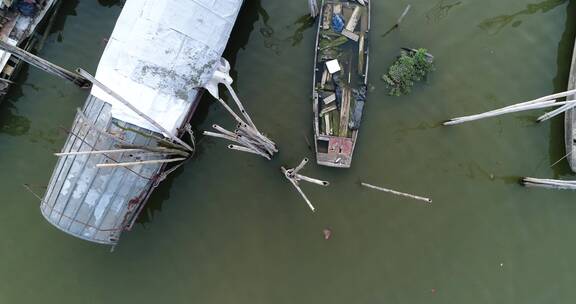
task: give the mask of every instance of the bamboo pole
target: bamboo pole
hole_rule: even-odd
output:
[[[238,138],[224,134],[207,131],[203,131],[203,135],[216,138],[225,139],[236,143],[241,144]]]
[[[245,133],[244,135],[248,137],[256,139],[266,145],[274,152],[278,152],[278,150],[275,143],[273,142],[268,138],[262,134],[251,128],[246,124],[239,124],[238,129],[240,131]]]
[[[451,119],[443,123],[443,125],[448,126],[455,125],[486,118],[494,117],[502,115],[507,114],[523,111],[533,110],[564,105],[572,104],[576,104],[576,101],[561,102],[547,101],[538,103],[516,107],[509,107],[497,110],[490,111],[485,113],[468,116],[460,117]]]
[[[564,181],[560,180],[540,179],[524,177],[521,182],[523,186],[529,187],[546,188],[550,189],[563,190],[576,190],[576,181]]]
[[[574,103],[568,103],[563,106],[545,114],[537,118],[537,122],[542,122],[548,120],[573,108],[576,106],[576,100],[571,100],[569,101]]]
[[[432,203],[432,199],[424,197],[414,195],[397,191],[380,187],[369,184],[362,182],[361,185],[365,187],[384,192],[403,197],[409,198],[426,202],[430,204]]]
[[[520,103],[506,107],[499,109],[500,110],[508,109],[510,108],[528,105],[537,104],[544,101],[549,101],[555,99],[561,98],[576,94],[576,89],[572,89],[574,90],[570,90],[563,92],[553,94],[542,97],[532,100]],[[494,111],[490,111],[490,112],[499,111],[497,110],[492,110]]]
[[[267,150],[261,148],[254,144],[247,138],[241,135],[237,135],[239,140],[243,145],[248,147],[254,150],[261,152],[262,156],[269,159],[270,160]]]
[[[237,151],[250,153],[258,155],[262,155],[257,151],[253,150],[253,149],[242,146],[234,145],[230,144],[232,145],[228,145],[228,148],[232,150],[236,150]]]
[[[96,167],[99,168],[108,168],[125,167],[141,165],[159,164],[163,164],[168,163],[177,162],[186,160],[186,158],[177,158],[175,159],[151,160],[132,162],[119,163],[97,164]]]
[[[170,138],[190,151],[193,151],[193,148],[191,147],[179,138],[171,133],[167,130],[161,125],[153,119],[141,111],[127,100],[96,79],[96,78],[84,70],[78,67],[77,71],[81,76],[87,79],[97,86],[105,92],[120,102],[138,115],[152,125],[162,132],[166,137]]]
[[[330,185],[330,183],[326,181],[323,181],[318,179],[312,178],[295,173],[294,176],[297,180],[301,180],[304,181],[318,185],[326,187]]]
[[[274,155],[274,150],[266,143],[262,141],[257,138],[250,137],[249,135],[245,134],[244,134],[238,130],[234,133],[240,138],[249,142],[257,147],[264,152],[270,155]]]
[[[89,81],[80,75],[76,74],[48,61],[26,51],[17,47],[0,40],[0,50],[8,52],[24,61],[33,66],[39,69],[72,82],[80,87],[85,87],[89,86]]]
[[[216,130],[224,134],[233,137],[237,135],[233,132],[227,130],[216,124],[213,124],[212,127]]]
[[[466,116],[451,119],[447,122],[460,121],[464,122],[476,120],[484,118],[491,117],[522,110],[531,109],[536,106],[545,105],[550,105],[555,103],[555,100],[548,101],[542,101],[544,102],[525,104],[526,103],[517,104],[493,110],[488,111],[483,113]]]
[[[224,83],[236,104],[240,110],[241,113],[245,118],[248,123],[254,130],[258,131],[257,127],[256,127],[248,113],[245,109],[243,105],[240,101],[237,95],[229,83]]]
[[[245,124],[245,123],[230,107],[222,98],[216,98],[219,102],[234,118],[237,122],[241,124]]]
[[[237,136],[235,137],[223,134],[211,132],[209,131],[205,131],[202,133],[206,136],[224,139],[231,141],[240,145],[247,146],[249,147],[245,147],[253,151],[257,154],[269,160],[271,160],[270,156],[246,141],[241,139]]]

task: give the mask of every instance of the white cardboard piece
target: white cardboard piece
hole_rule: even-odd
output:
[[[340,64],[339,63],[337,59],[335,59],[326,62],[326,66],[330,74],[333,74],[341,70]]]

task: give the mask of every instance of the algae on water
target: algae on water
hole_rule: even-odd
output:
[[[429,72],[433,71],[434,67],[432,61],[432,56],[428,54],[426,49],[421,48],[414,51],[407,51],[403,50],[400,55],[390,68],[389,67],[388,73],[382,76],[382,80],[386,82],[390,95],[399,96],[409,94],[415,82],[423,79]]]

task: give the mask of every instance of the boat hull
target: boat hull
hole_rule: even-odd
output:
[[[576,152],[575,154],[576,145],[575,141],[576,137],[576,129],[574,128],[576,124],[576,109],[573,108],[565,112],[565,143],[567,159],[570,167],[573,172],[576,172]],[[576,41],[572,59],[570,72],[567,90],[571,90],[576,89]],[[576,95],[566,96],[566,100],[572,100],[576,99]]]
[[[314,115],[313,124],[317,164],[325,166],[339,168],[347,168],[351,166],[359,132],[361,118],[366,99],[369,59],[369,37],[371,1],[364,0],[365,6],[353,1],[324,0],[321,8],[316,37],[313,79],[313,111]],[[334,28],[333,19],[335,15],[341,15],[344,22],[342,32]]]

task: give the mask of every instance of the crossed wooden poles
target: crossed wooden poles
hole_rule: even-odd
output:
[[[299,185],[299,181],[303,181],[315,184],[321,186],[325,187],[329,186],[329,182],[301,175],[299,173],[304,167],[308,162],[308,158],[304,158],[301,162],[297,167],[291,169],[287,169],[281,166],[281,169],[285,176],[292,184],[306,202],[312,211],[314,212],[315,208],[310,201]]]

